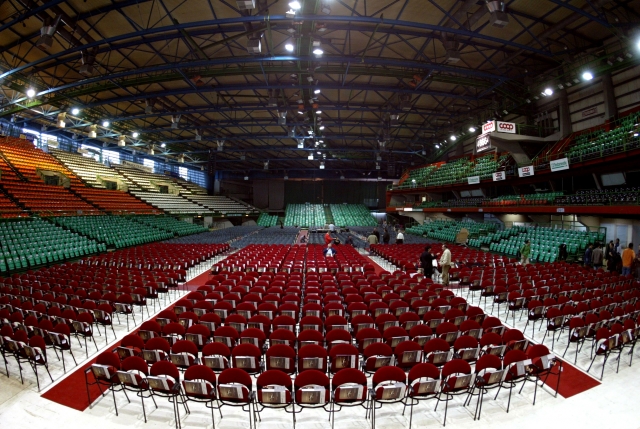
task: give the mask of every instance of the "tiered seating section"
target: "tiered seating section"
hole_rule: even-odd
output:
[[[99,189],[94,189],[83,187],[74,188],[75,193],[84,199],[90,202],[97,207],[107,213],[114,214],[161,214],[162,211],[146,203],[123,191]]]
[[[492,223],[486,223],[464,222],[438,220],[418,225],[412,226],[406,229],[406,233],[438,240],[443,240],[449,242],[454,242],[458,233],[464,228],[468,230],[470,236],[484,235],[497,230],[497,225]]]
[[[446,163],[441,162],[417,168],[410,171],[402,179],[399,185],[393,189],[405,189],[442,186],[466,182],[468,177],[479,176],[480,180],[491,179],[493,173],[503,170],[510,164],[511,156],[504,154],[496,158],[495,154],[483,155],[485,156],[473,157],[466,156]]]
[[[491,242],[489,249],[496,252],[503,253],[510,256],[515,257],[517,253],[523,246],[527,239],[531,239],[531,253],[530,260],[540,262],[554,262],[558,259],[559,247],[562,244],[566,244],[569,256],[576,258],[581,255],[589,244],[601,243],[605,240],[604,233],[578,231],[540,227],[530,227],[524,228],[520,227],[520,233],[511,235],[505,239],[501,239],[496,242]],[[472,245],[477,243],[469,243]]]
[[[601,128],[596,130],[579,135],[567,149],[566,154],[573,163],[596,158],[600,158],[617,153],[626,151],[640,147],[640,139],[638,135],[640,128],[637,123],[640,118],[640,112],[637,112],[620,119],[609,126],[609,131]]]
[[[248,204],[239,202],[226,196],[191,195],[186,198],[212,211],[224,214],[229,213],[242,213],[242,214],[254,212],[256,209]]]
[[[259,215],[257,222],[257,225],[265,227],[269,227],[276,226],[278,222],[278,216],[276,215],[270,215],[264,212]]]
[[[155,216],[137,216],[130,218],[136,222],[141,223],[175,234],[179,236],[183,236],[200,233],[208,231],[207,228],[191,223],[185,221],[181,221],[171,217]]]
[[[334,224],[341,227],[350,226],[376,226],[377,222],[376,220],[365,206],[361,204],[331,204],[330,207],[331,212],[334,219]]]
[[[18,221],[0,222],[0,249],[2,253],[0,260],[0,272],[10,271],[30,268],[41,265],[84,256],[106,250],[106,246],[102,244],[71,231],[60,228],[44,220],[36,218],[31,218]]]
[[[113,169],[96,161],[95,159],[57,149],[50,148],[50,153],[86,183],[92,187],[96,188],[105,189],[104,181],[121,181],[128,184],[128,180]]]
[[[621,188],[594,190],[583,190],[579,191],[574,195],[561,197],[556,200],[556,204],[571,205],[615,205],[638,204],[640,201],[640,189],[636,187],[625,187]]]
[[[323,226],[327,223],[323,205],[319,204],[288,204],[285,211],[285,217],[284,226],[291,226],[306,227],[315,226]]]
[[[210,212],[207,208],[190,201],[179,195],[175,194],[170,194],[154,192],[139,191],[135,190],[130,192],[147,203],[170,214],[183,215],[202,215]]]
[[[76,217],[70,216],[65,217],[57,217],[53,219],[57,224],[75,231],[111,246],[119,248],[142,244],[160,240],[164,240],[175,237],[172,233],[164,231],[136,222],[130,218],[118,216],[91,216],[93,217],[81,216]]]

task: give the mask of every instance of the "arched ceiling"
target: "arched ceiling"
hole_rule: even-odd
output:
[[[320,160],[326,163],[324,174],[354,174],[373,170],[378,156],[384,177],[394,177],[410,164],[423,162],[436,154],[435,144],[503,111],[525,116],[533,114],[532,95],[551,77],[565,75],[578,65],[599,60],[610,52],[627,48],[633,39],[640,8],[639,0],[512,0],[507,2],[468,0],[299,0],[301,8],[291,18],[289,0],[255,0],[255,8],[243,11],[235,0],[7,0],[0,3],[0,117],[18,124],[54,124],[60,113],[66,113],[66,129],[51,132],[73,132],[84,141],[89,124],[98,124],[98,140],[117,149],[143,151],[154,145],[156,155],[173,160],[185,153],[187,162],[208,164],[214,171],[243,174],[251,170],[261,170],[268,159],[271,174],[306,175],[317,172]],[[127,135],[127,148],[117,147],[117,136]],[[50,40],[42,39],[41,27],[49,27]],[[249,52],[248,45],[260,42],[260,51]],[[37,92],[31,99],[25,95],[29,87]],[[320,47],[322,55],[313,54]]]

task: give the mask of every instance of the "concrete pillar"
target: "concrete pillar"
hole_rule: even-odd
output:
[[[612,80],[610,72],[602,76],[602,87],[605,109],[605,120],[610,119],[617,116],[618,112]]]
[[[569,136],[572,132],[572,126],[570,113],[567,93],[564,89],[558,92],[559,102],[559,119],[560,131],[561,137],[565,137]]]

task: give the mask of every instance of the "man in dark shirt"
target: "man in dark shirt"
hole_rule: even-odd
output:
[[[351,235],[348,235],[348,236],[345,242],[345,245],[349,245],[354,246],[353,239]]]
[[[420,257],[421,267],[423,271],[425,278],[431,278],[433,274],[433,256],[430,252],[431,246],[426,246],[423,252]]]

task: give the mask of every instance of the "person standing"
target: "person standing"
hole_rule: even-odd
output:
[[[591,257],[593,266],[596,270],[602,267],[603,265],[603,254],[602,247],[600,243],[597,243],[595,248],[592,253]]]
[[[616,254],[620,256],[623,251],[622,247],[620,243],[620,239],[618,238],[616,238],[614,245],[614,249]]]
[[[330,231],[327,231],[327,232],[324,237],[325,245],[329,245],[328,244],[333,242],[333,238]]]
[[[353,239],[352,235],[349,234],[345,242],[345,245],[350,245],[354,247],[355,247],[353,240]]]
[[[377,242],[378,244],[381,240],[380,234],[377,228],[377,227],[373,230],[372,234],[376,236],[377,240]]]
[[[447,288],[449,284],[449,270],[451,266],[451,253],[448,248],[446,243],[442,243],[443,252],[439,261],[442,271],[442,284]]]
[[[604,266],[608,268],[610,257],[611,259],[611,254],[613,246],[613,241],[612,239],[609,243],[605,243],[604,250],[603,258]]]
[[[376,235],[375,235],[373,231],[367,238],[367,243],[368,241],[369,245],[376,244],[378,244],[378,239]]]
[[[527,239],[525,243],[521,248],[520,250],[521,258],[521,265],[527,265],[531,262],[529,262],[529,258],[531,251],[531,249],[530,240]]]
[[[431,278],[433,275],[433,262],[434,258],[430,251],[432,246],[426,245],[424,251],[420,256],[421,269],[423,274],[426,278]]]
[[[383,234],[383,243],[385,244],[389,244],[390,240],[390,235],[387,229],[385,227]]]
[[[403,230],[401,230],[397,233],[396,240],[396,244],[403,244],[404,240],[404,237]]]
[[[634,260],[636,256],[633,250],[633,244],[629,243],[628,247],[622,252],[622,276],[631,275],[631,268]]]
[[[585,267],[589,267],[592,265],[592,261],[593,245],[589,244],[586,249],[583,258],[583,263]]]

